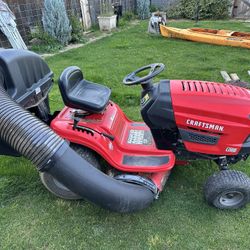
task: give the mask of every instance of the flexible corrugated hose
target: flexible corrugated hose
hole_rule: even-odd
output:
[[[61,138],[56,134],[45,124],[29,112],[25,110],[18,104],[9,97],[4,88],[0,84],[0,139],[9,145],[19,153],[27,158],[36,166],[39,171],[47,171],[60,182],[75,193],[104,208],[118,212],[132,212],[146,208],[154,201],[154,195],[148,188],[137,185],[122,182],[106,175],[92,166],[69,147],[68,143]]]
[[[1,139],[11,146],[15,150],[30,160],[39,170],[43,168],[49,161],[56,151],[61,147],[64,142],[64,140],[54,133],[50,128],[35,117],[16,103],[9,97],[1,85],[0,88],[0,135]]]

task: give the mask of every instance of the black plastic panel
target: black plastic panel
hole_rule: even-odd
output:
[[[142,107],[141,111],[144,118],[146,118],[147,122],[146,122],[148,126],[152,129],[172,129],[176,128],[176,124],[175,121],[170,92],[170,81],[168,80],[162,80],[158,83],[160,84],[155,84],[154,86],[148,94],[150,98],[148,102],[144,105]]]
[[[145,96],[147,101],[142,101],[141,108],[141,114],[145,122],[151,130],[154,140],[158,149],[173,149],[175,148],[174,144],[176,143],[178,134],[178,130],[176,124],[173,110],[170,89],[170,80],[161,80],[158,84],[154,84],[152,88],[148,90],[142,92],[142,100],[145,100]]]
[[[245,154],[250,154],[250,135],[243,144],[239,153],[240,155]]]
[[[29,51],[23,50],[8,49],[4,50],[0,50],[0,84],[4,87],[11,98],[20,104],[25,108],[30,108],[35,106],[42,100],[40,99],[45,99],[52,85],[52,81],[53,73],[45,62],[41,57],[34,53]]]
[[[2,49],[0,52],[0,85],[4,87],[10,97],[18,103],[24,108],[32,112],[36,115],[41,114],[48,120],[49,110],[48,98],[48,94],[52,86],[53,82],[53,72],[49,68],[45,61],[41,57],[34,53],[26,50]],[[4,155],[19,156],[12,148],[10,148],[7,144],[0,140],[0,155]],[[43,117],[38,117],[44,121]]]
[[[201,133],[195,132],[189,130],[179,129],[180,134],[183,141],[193,142],[195,143],[211,145],[215,145],[217,144],[220,137],[219,136],[205,135]]]

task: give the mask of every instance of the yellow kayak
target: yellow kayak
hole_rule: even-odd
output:
[[[160,25],[160,29],[161,33],[162,36],[167,37],[178,38],[186,40],[191,40],[191,41],[207,43],[220,45],[229,46],[241,47],[250,49],[250,33],[245,32],[241,32],[226,30],[219,30],[200,28],[181,29],[177,28]]]

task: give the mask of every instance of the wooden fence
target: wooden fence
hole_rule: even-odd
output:
[[[18,29],[22,37],[27,44],[30,39],[30,34],[32,29],[36,26],[42,22],[42,11],[44,3],[44,0],[5,0],[9,7],[16,16],[16,21]],[[72,13],[82,19],[82,13],[81,9],[80,0],[65,0],[65,3],[68,14]],[[94,25],[97,21],[97,17],[100,13],[99,2],[101,0],[88,0],[89,4],[91,19]],[[113,0],[113,2],[117,2],[121,3],[124,12],[129,11],[135,11],[135,0]],[[0,30],[0,47],[8,48],[10,45],[7,39]]]
[[[30,35],[32,28],[33,28],[42,22],[42,12],[44,1],[42,0],[6,0],[5,2],[7,3],[9,7],[15,15],[18,29],[23,39],[27,44],[30,39]],[[68,14],[73,13],[78,16],[81,17],[81,12],[79,0],[66,0],[65,3]],[[6,37],[0,31],[0,46],[6,48],[10,47],[10,45]]]
[[[99,15],[100,11],[100,0],[88,0],[89,4],[91,19],[93,24],[95,24],[97,21],[97,16]],[[123,11],[123,13],[130,11],[135,12],[136,6],[136,0],[112,0],[113,3],[120,3],[118,4],[122,5]]]

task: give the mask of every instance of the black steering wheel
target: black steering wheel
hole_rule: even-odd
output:
[[[160,73],[165,69],[165,65],[162,63],[155,63],[153,64],[152,64],[145,66],[142,67],[129,74],[123,79],[123,83],[126,85],[130,85],[145,84],[150,84],[150,80],[154,77]],[[142,77],[138,77],[137,74],[146,70],[147,70],[150,69],[150,71],[147,75]]]

